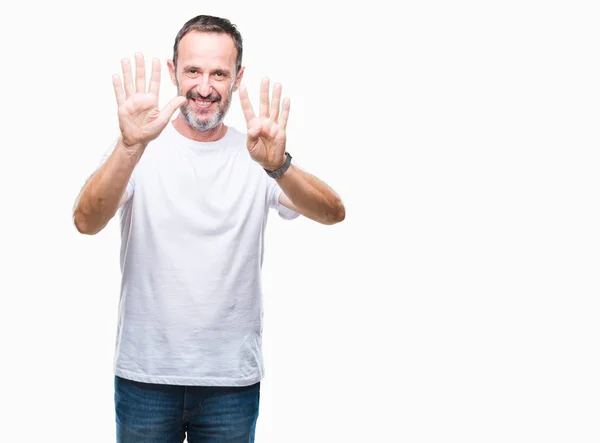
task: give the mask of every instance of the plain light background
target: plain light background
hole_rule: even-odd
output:
[[[2,215],[0,219],[2,380],[0,441],[112,442],[115,436],[112,369],[119,289],[119,230],[117,217],[98,236],[81,236],[72,225],[71,209],[81,187],[119,132],[110,75],[120,72],[120,59],[139,52],[162,61],[161,108],[177,93],[165,69],[177,30],[198,13],[225,16],[238,25],[244,39],[245,82],[256,109],[261,77],[281,82],[292,103],[288,131],[289,150],[304,168],[332,186],[346,203],[346,221],[328,227],[303,219],[285,222],[272,213],[268,224],[263,272],[265,320],[264,335],[265,375],[256,443],[333,442],[471,443],[598,442],[600,405],[599,308],[600,227],[599,194],[600,43],[599,15],[594,1],[478,1],[389,3],[269,2],[22,2],[0,13],[2,62],[0,91],[3,133],[0,184]],[[225,122],[245,131],[237,93]]]

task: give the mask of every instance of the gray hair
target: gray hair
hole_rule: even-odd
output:
[[[220,33],[224,33],[230,35],[233,40],[237,50],[236,69],[236,74],[241,68],[243,47],[241,35],[236,26],[227,19],[223,18],[205,15],[200,15],[191,19],[183,25],[176,37],[173,50],[173,62],[176,69],[177,63],[179,41],[189,32],[194,31]]]

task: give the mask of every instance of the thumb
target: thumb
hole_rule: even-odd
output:
[[[177,96],[170,101],[163,109],[160,114],[159,121],[165,124],[169,121],[176,110],[185,103],[187,97],[183,96]]]
[[[247,133],[248,137],[250,140],[254,140],[257,139],[261,131],[260,127],[256,126],[255,126],[248,128]]]

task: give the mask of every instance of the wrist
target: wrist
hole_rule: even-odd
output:
[[[275,163],[267,164],[261,164],[262,167],[267,171],[272,171],[276,170],[280,168],[284,165],[287,158],[287,157],[284,153],[284,155],[281,161]]]
[[[271,169],[267,167],[263,166],[263,168],[271,178],[280,178],[289,168],[291,164],[292,156],[286,151],[284,155],[284,162],[275,168]]]
[[[146,143],[140,143],[128,144],[121,136],[118,142],[118,147],[121,152],[129,159],[133,160],[137,162],[141,156],[145,149],[147,145]]]

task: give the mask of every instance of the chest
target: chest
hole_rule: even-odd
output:
[[[154,152],[138,164],[134,173],[135,187],[133,202],[136,216],[144,219],[156,229],[187,230],[209,234],[241,229],[250,225],[262,225],[267,208],[266,176],[254,163],[243,150],[232,150],[213,153],[195,153],[173,149],[175,150]]]

